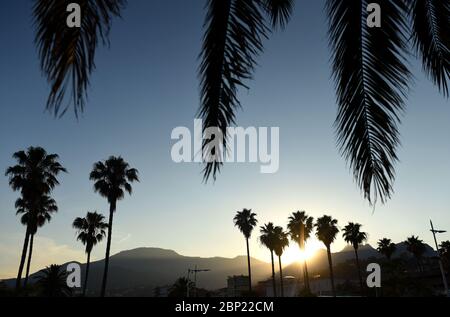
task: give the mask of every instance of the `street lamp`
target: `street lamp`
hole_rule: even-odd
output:
[[[446,233],[446,231],[444,230],[435,230],[432,222],[430,219],[431,231],[433,234],[434,239],[436,247],[436,251],[438,252],[439,261],[440,269],[443,281],[445,293],[447,297],[449,297],[449,293],[447,281],[445,274],[444,268],[443,267],[441,255],[439,250],[438,241],[437,243],[436,233]]]

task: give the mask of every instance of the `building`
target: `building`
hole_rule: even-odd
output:
[[[249,289],[249,277],[247,276],[241,275],[239,276],[234,276],[228,277],[227,282],[227,297],[241,297],[246,293],[248,293]]]

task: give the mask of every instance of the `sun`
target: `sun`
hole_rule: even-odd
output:
[[[323,249],[323,244],[316,239],[312,239],[307,242],[306,247],[304,251],[300,250],[297,244],[291,244],[285,251],[282,257],[282,259],[285,264],[286,265],[294,263],[299,263],[305,260],[309,260],[315,256],[318,250]]]

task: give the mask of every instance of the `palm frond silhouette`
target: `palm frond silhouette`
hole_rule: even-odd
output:
[[[56,116],[63,115],[72,102],[76,115],[83,110],[86,102],[90,76],[95,68],[95,56],[98,42],[102,41],[105,45],[108,41],[108,35],[113,17],[120,16],[120,12],[126,2],[125,0],[89,0],[77,1],[81,8],[82,28],[68,28],[66,22],[68,13],[66,11],[68,4],[74,2],[69,0],[37,0],[34,7],[34,14],[36,29],[35,41],[38,49],[42,70],[51,86],[51,90],[47,102],[47,109],[52,111]],[[70,87],[70,100],[65,99],[67,87]],[[62,104],[67,101],[67,105]]]

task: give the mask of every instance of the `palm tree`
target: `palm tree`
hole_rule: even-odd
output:
[[[280,279],[281,297],[284,297],[284,289],[283,276],[282,263],[281,256],[282,256],[285,249],[285,248],[289,246],[289,238],[288,240],[289,235],[288,233],[284,231],[282,227],[277,226],[274,230],[275,235],[276,239],[274,249],[275,254],[278,256],[279,263]]]
[[[68,297],[72,294],[72,290],[67,284],[67,273],[63,270],[61,266],[57,265],[51,265],[44,270],[40,272],[40,275],[36,277],[37,281],[36,284],[41,290],[43,297]]]
[[[125,162],[123,158],[111,156],[110,158],[103,162],[99,162],[95,163],[93,169],[90,174],[90,180],[94,181],[94,190],[102,196],[107,199],[110,206],[109,211],[109,216],[107,242],[105,260],[105,265],[101,293],[101,297],[105,296],[108,271],[112,232],[113,216],[117,206],[117,201],[123,199],[125,195],[125,191],[132,195],[132,188],[131,183],[139,180],[137,169],[131,168],[127,162]]]
[[[343,237],[346,242],[352,245],[354,249],[359,279],[360,283],[361,291],[362,293],[364,288],[363,281],[361,271],[359,258],[358,253],[358,249],[361,244],[367,241],[367,233],[361,231],[362,224],[349,222],[343,229]]]
[[[52,213],[58,212],[58,208],[56,203],[53,199],[46,195],[39,198],[38,206],[39,206],[37,214],[32,213],[29,205],[22,199],[18,199],[16,202],[17,214],[21,214],[21,222],[24,226],[29,224],[30,228],[30,240],[28,250],[28,257],[26,269],[26,273],[24,282],[23,286],[26,287],[28,283],[33,249],[34,241],[34,237],[37,232],[38,228],[43,227],[46,222],[50,222]]]
[[[384,238],[378,241],[378,246],[377,251],[381,254],[385,256],[389,261],[395,252],[397,248],[395,243],[392,242],[391,239]]]
[[[450,61],[450,33],[447,28],[450,11],[446,1],[418,0],[405,1],[401,0],[382,1],[381,27],[370,28],[366,22],[369,0],[350,1],[326,0],[326,10],[329,27],[329,42],[332,53],[332,70],[336,83],[338,110],[336,124],[340,153],[349,162],[358,185],[363,191],[365,198],[374,203],[379,199],[384,202],[391,197],[395,178],[394,165],[398,160],[397,151],[399,140],[399,115],[405,107],[405,101],[412,76],[406,60],[411,50],[415,50],[422,63],[424,71],[445,97],[449,97]],[[294,0],[208,0],[200,68],[201,104],[200,113],[205,124],[204,129],[216,127],[223,134],[222,145],[226,146],[226,128],[234,122],[239,108],[238,87],[247,87],[246,81],[252,78],[257,58],[263,50],[263,42],[273,30],[286,27],[293,11]],[[99,42],[108,43],[108,32],[111,27],[113,18],[119,17],[125,5],[126,0],[111,0],[85,1],[81,3],[83,14],[81,28],[66,28],[66,6],[70,1],[53,1],[37,0],[34,9],[36,40],[42,69],[52,87],[46,107],[58,115],[64,114],[67,108],[60,109],[64,103],[66,86],[70,89],[75,113],[83,111],[90,77],[94,69],[95,53]],[[208,162],[204,169],[205,180],[221,171],[222,162]],[[209,143],[205,142],[202,147],[209,156],[215,154]]]
[[[270,223],[264,225],[264,226],[260,227],[260,235],[259,239],[262,245],[269,249],[269,250],[271,254],[272,276],[272,280],[274,297],[277,297],[276,285],[275,276],[274,253],[276,245],[277,239],[275,228],[274,224],[270,222]]]
[[[418,236],[412,236],[407,238],[405,242],[407,249],[408,252],[412,253],[412,254],[415,258],[417,262],[419,272],[423,272],[423,268],[422,263],[423,254],[425,253],[426,249],[425,245],[422,240],[420,240]]]
[[[33,232],[33,225],[32,220],[37,219],[40,209],[40,205],[44,195],[49,195],[52,191],[59,183],[57,176],[62,172],[66,172],[66,170],[58,161],[59,157],[55,154],[48,154],[42,147],[30,147],[25,151],[20,151],[13,154],[13,158],[17,161],[17,165],[9,167],[6,171],[5,175],[9,177],[9,184],[14,191],[20,191],[21,196],[16,203],[17,206],[23,206],[30,215],[28,219],[30,222],[26,224],[26,230],[24,243],[16,281],[16,289],[19,289],[21,285],[21,280],[30,238]]]
[[[234,222],[235,226],[239,228],[239,229],[244,236],[246,240],[247,255],[247,259],[249,279],[249,291],[251,294],[252,290],[251,268],[250,257],[249,241],[252,232],[254,228],[257,224],[256,214],[252,213],[251,209],[245,209],[237,212],[234,218]]]
[[[333,296],[336,296],[336,291],[334,281],[334,277],[332,260],[331,251],[331,244],[335,241],[337,234],[339,230],[337,226],[338,221],[330,216],[325,215],[317,220],[315,224],[316,230],[316,235],[319,240],[326,246],[329,266],[330,275],[330,279],[331,283]]]
[[[77,230],[77,240],[81,241],[84,246],[85,244],[85,251],[87,255],[87,259],[85,281],[83,288],[83,296],[85,296],[87,288],[89,271],[90,265],[90,258],[93,247],[97,244],[101,242],[106,235],[106,230],[108,226],[104,221],[105,217],[97,212],[88,212],[85,218],[76,218],[73,223],[73,228]]]
[[[314,218],[307,215],[305,211],[297,211],[292,214],[288,219],[289,221],[287,227],[292,241],[298,244],[301,250],[305,251],[305,245],[306,241],[310,238],[314,225]],[[309,283],[309,277],[307,265],[307,260],[305,256],[304,261],[304,276],[305,286],[308,291],[310,290]]]

